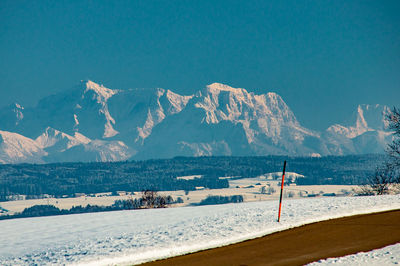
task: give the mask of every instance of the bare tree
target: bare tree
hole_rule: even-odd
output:
[[[393,107],[390,111],[385,114],[385,118],[388,123],[388,128],[393,130],[393,141],[387,145],[386,152],[388,156],[388,160],[381,166],[377,167],[377,168],[373,176],[369,178],[366,184],[361,187],[361,194],[366,195],[375,195],[389,194],[390,190],[398,190],[400,186],[400,110],[395,107]]]
[[[141,201],[144,208],[152,208],[154,207],[157,195],[157,192],[150,190],[144,190],[146,191],[142,191]]]
[[[173,203],[173,200],[171,196],[166,197],[164,196],[160,196],[156,191],[150,190],[144,190],[146,191],[142,191],[141,202],[141,206],[144,208],[164,208],[169,204]]]
[[[386,151],[390,159],[389,163],[396,169],[400,168],[400,110],[395,107],[393,107],[390,112],[389,111],[386,115],[386,119],[388,122],[388,128],[394,131],[393,136],[394,137],[393,142],[388,144]]]
[[[362,193],[360,194],[367,195],[380,195],[389,194],[390,190],[395,187],[396,187],[395,183],[395,175],[394,175],[392,170],[393,168],[389,165],[385,165],[382,167],[378,167],[375,171],[374,175],[369,178],[366,184],[361,187]]]

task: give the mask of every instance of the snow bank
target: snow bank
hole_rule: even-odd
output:
[[[395,265],[400,263],[400,244],[391,245],[380,249],[373,250],[369,252],[362,252],[355,254],[337,258],[330,258],[309,264],[307,266],[318,266],[335,264],[336,265],[342,265],[363,266],[368,265],[372,266],[391,265]]]
[[[400,208],[400,195],[390,196],[358,197],[340,197],[288,200],[284,201],[281,223],[276,222],[278,202],[271,201],[196,207],[110,212],[9,220],[0,221],[0,265],[37,264],[86,264],[90,265],[135,264],[229,244],[253,238],[305,224],[333,218]]]

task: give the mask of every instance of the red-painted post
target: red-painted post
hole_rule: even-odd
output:
[[[282,201],[283,189],[284,185],[285,171],[286,165],[286,161],[285,159],[284,164],[282,176],[281,189],[280,198],[279,207],[278,218],[278,222],[280,222],[281,210]]]

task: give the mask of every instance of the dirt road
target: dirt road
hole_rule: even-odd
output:
[[[360,215],[330,220],[311,224],[272,234],[259,238],[227,246],[194,253],[187,255],[172,258],[148,263],[141,265],[152,266],[160,265],[189,266],[218,266],[273,265],[301,265],[324,258],[342,256],[355,253],[362,251],[367,251],[400,242],[400,210],[372,214]]]

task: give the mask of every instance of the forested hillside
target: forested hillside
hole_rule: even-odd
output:
[[[203,186],[207,188],[222,188],[228,186],[228,181],[217,177],[232,176],[237,178],[254,177],[266,173],[281,171],[284,159],[288,161],[287,171],[294,172],[304,175],[306,177],[295,181],[299,184],[361,184],[373,171],[376,165],[384,160],[384,155],[354,155],[350,156],[330,156],[318,158],[273,156],[261,157],[178,157],[171,159],[138,161],[85,163],[28,164],[8,165],[0,165],[0,194],[3,201],[7,195],[17,194],[32,195],[50,194],[55,196],[70,195],[74,193],[95,193],[109,191],[140,191],[148,189],[155,190],[193,190],[197,186]],[[177,179],[178,176],[202,175],[202,177],[191,180]]]

